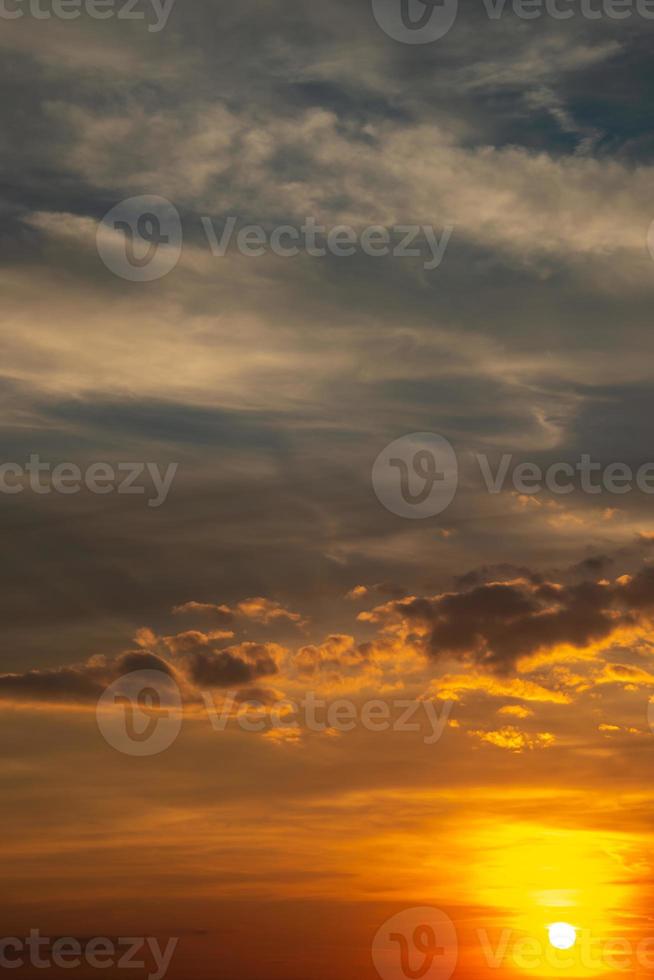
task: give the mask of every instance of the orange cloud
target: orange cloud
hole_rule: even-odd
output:
[[[306,620],[299,614],[286,609],[278,602],[264,597],[255,597],[239,601],[234,607],[223,604],[202,603],[193,601],[174,607],[173,614],[201,613],[216,616],[223,622],[227,624],[231,623],[235,617],[242,617],[266,625],[277,622],[286,621],[301,626],[306,625]]]
[[[546,748],[555,743],[555,737],[550,733],[538,733],[534,735],[523,732],[512,726],[508,726],[496,731],[470,731],[467,735],[478,738],[482,742],[493,745],[499,748],[519,753],[527,749]]]
[[[440,700],[460,700],[463,694],[479,692],[492,697],[513,698],[529,702],[539,702],[559,704],[571,704],[571,697],[565,692],[551,689],[521,678],[499,678],[491,674],[473,673],[458,675],[447,675],[431,683],[430,692]]]

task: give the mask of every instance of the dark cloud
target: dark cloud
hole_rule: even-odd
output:
[[[21,674],[5,674],[0,676],[0,697],[7,700],[24,701],[87,702],[98,699],[104,688],[96,672],[90,674],[83,668],[71,668],[63,667],[55,670],[31,670]]]
[[[430,656],[438,660],[454,657],[500,674],[511,672],[519,658],[562,645],[569,645],[580,650],[609,637],[621,626],[632,626],[639,622],[639,616],[654,610],[654,567],[644,566],[633,576],[622,576],[613,583],[589,581],[568,585],[543,581],[538,583],[534,577],[505,583],[490,583],[429,598],[413,598],[381,607],[371,619],[378,622],[399,617],[408,624],[428,630],[426,648]]]
[[[258,679],[275,675],[278,671],[278,665],[268,646],[261,644],[247,643],[240,646],[216,652],[197,652],[186,658],[186,668],[191,681],[199,687],[228,687],[249,684]]]
[[[138,671],[159,671],[169,676],[173,674],[170,666],[162,659],[152,654],[137,651],[127,652],[112,660],[102,657],[95,657],[83,664],[46,670],[33,669],[21,674],[0,674],[0,699],[30,702],[86,703],[97,701],[108,685],[123,675]]]
[[[613,627],[605,607],[606,597],[601,587],[587,584],[559,591],[548,585],[541,586],[497,584],[477,587],[468,592],[446,595],[433,601],[419,600],[407,607],[408,617],[430,625],[429,650],[437,658],[454,655],[500,672],[511,670],[518,658],[541,648],[568,642],[580,647],[608,635]]]
[[[612,557],[605,555],[595,555],[585,559],[571,567],[570,573],[584,578],[595,576],[599,577],[607,574],[616,561]]]

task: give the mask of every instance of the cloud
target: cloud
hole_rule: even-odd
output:
[[[239,602],[235,608],[235,613],[253,621],[267,625],[275,622],[286,621],[301,626],[304,622],[300,614],[287,610],[278,602],[259,597]]]
[[[332,634],[321,645],[308,645],[301,648],[293,658],[293,663],[301,677],[310,677],[320,672],[330,672],[339,673],[342,669],[354,667],[361,667],[369,664],[371,657],[370,645],[356,643],[354,637],[344,634]]]
[[[424,634],[426,650],[435,659],[453,658],[477,664],[498,673],[514,670],[518,659],[534,652],[567,643],[581,648],[612,633],[614,623],[608,613],[607,590],[593,583],[565,586],[519,580],[512,583],[490,583],[459,592],[447,593],[431,598],[411,598],[377,608],[369,619],[374,622],[400,620]]]
[[[185,657],[185,666],[190,680],[198,688],[223,688],[251,684],[255,681],[265,677],[270,677],[278,673],[280,660],[285,651],[275,644],[244,643],[239,645],[216,652],[207,652],[197,651]]]
[[[231,624],[238,617],[250,620],[265,625],[273,623],[286,622],[299,626],[304,626],[305,622],[300,614],[285,609],[279,602],[261,597],[241,600],[233,607],[208,603],[190,602],[174,607],[173,612],[177,614],[207,614],[218,618],[222,623]]]
[[[633,690],[639,687],[654,687],[654,673],[638,666],[626,664],[608,663],[602,667],[601,671],[593,675],[593,681],[594,685],[617,684],[622,685],[626,688]]]
[[[158,192],[207,215],[254,210],[265,220],[277,215],[294,222],[313,214],[320,224],[396,225],[421,215],[454,225],[459,236],[479,246],[496,249],[527,262],[543,257],[590,259],[615,253],[641,257],[643,249],[642,204],[652,200],[650,166],[634,169],[617,162],[577,156],[560,157],[515,146],[466,146],[455,131],[428,121],[369,121],[363,126],[343,127],[337,113],[324,108],[311,108],[288,120],[283,114],[255,115],[243,107],[239,113],[217,102],[195,106],[193,111],[162,108],[152,114],[137,106],[103,114],[81,107],[54,103],[49,109],[72,136],[65,155],[65,166],[96,187],[121,185],[125,195]],[[303,165],[297,180],[290,179],[275,163],[285,157],[301,157]]]
[[[480,693],[492,698],[514,698],[521,701],[547,703],[563,705],[571,703],[572,699],[569,692],[548,687],[523,678],[502,678],[482,673],[471,673],[462,675],[446,675],[432,682],[429,693],[441,700],[461,700],[462,695]],[[511,711],[502,708],[503,713],[516,714],[523,709],[511,707]]]
[[[184,655],[212,647],[216,644],[234,637],[234,632],[225,630],[218,630],[205,633],[196,630],[192,630],[162,638],[162,642],[172,655]],[[153,636],[155,643],[157,639]]]
[[[299,726],[290,725],[283,727],[275,727],[268,730],[263,734],[263,738],[274,745],[298,745],[302,742],[303,734]]]
[[[114,659],[97,656],[81,664],[51,669],[33,669],[21,674],[0,674],[0,700],[21,703],[49,703],[72,704],[96,702],[109,684],[125,674],[143,670],[160,671],[173,677],[174,671],[170,664],[155,655],[138,651],[125,653]]]
[[[160,671],[174,678],[181,688],[194,700],[203,688],[222,688],[247,686],[258,680],[278,674],[280,664],[289,652],[276,644],[247,642],[217,651],[209,649],[210,643],[202,634],[182,634],[177,638],[164,637],[164,645],[173,647],[175,663],[151,652],[129,651],[115,657],[95,656],[83,663],[54,669],[30,670],[24,673],[0,675],[0,700],[26,704],[50,703],[63,705],[94,704],[111,683],[126,674],[143,670]],[[268,704],[274,692],[250,688],[239,695],[241,701],[254,698]]]
[[[226,625],[232,624],[234,617],[233,611],[226,605],[221,605],[191,601],[173,608],[173,613],[178,615],[191,614],[202,614],[210,615]]]
[[[531,750],[541,748],[547,748],[553,745],[556,740],[550,732],[531,734],[522,731],[513,726],[507,726],[499,730],[492,730],[488,731],[480,730],[467,732],[469,736],[476,738],[480,741],[512,752],[521,753],[526,749]]]
[[[621,576],[612,583],[606,580],[568,584],[530,579],[487,583],[456,592],[446,592],[433,597],[412,597],[378,607],[371,612],[359,614],[359,620],[380,625],[390,631],[402,630],[405,635],[417,634],[429,655],[437,661],[453,659],[472,664],[499,675],[522,670],[533,671],[556,652],[562,660],[591,659],[597,649],[630,636],[640,623],[647,624],[649,614],[654,608],[654,567],[645,565],[634,575]]]
[[[624,735],[643,735],[648,734],[642,730],[632,726],[627,727],[606,723],[598,725],[598,731],[604,735],[609,737],[621,734]]]
[[[265,690],[267,699],[300,694],[308,686],[325,696],[369,690],[380,696],[403,690],[415,698],[464,703],[475,712],[484,699],[502,700],[497,713],[508,718],[525,720],[533,715],[532,705],[564,707],[614,684],[628,694],[654,688],[654,673],[644,661],[653,654],[650,614],[654,611],[654,568],[648,563],[614,579],[574,581],[583,571],[599,574],[611,563],[606,558],[579,563],[567,569],[567,582],[524,569],[523,577],[488,582],[489,568],[457,578],[459,588],[429,596],[394,599],[356,616],[365,630],[375,629],[366,639],[349,632],[331,632],[320,642],[306,643],[293,650],[270,639],[235,643],[233,629],[191,630],[161,635],[146,626],[136,631],[137,648],[113,657],[93,657],[79,664],[0,676],[0,692],[8,701],[72,703],[93,701],[112,680],[133,670],[164,670],[174,676],[188,699],[197,702],[202,689]],[[193,602],[174,607],[173,612],[205,615],[233,625],[243,620],[273,629],[279,624],[306,625],[304,617],[273,600],[254,598],[227,605]],[[334,615],[351,615],[347,596]],[[281,691],[276,694],[260,682],[274,678]],[[462,662],[468,669],[462,673],[451,668]],[[513,566],[505,567],[506,576],[515,571]]]
[[[524,719],[533,716],[533,711],[520,705],[506,705],[498,709],[498,714]]]
[[[98,670],[90,672],[83,667],[63,667],[51,670],[30,670],[22,674],[0,674],[0,698],[8,701],[57,702],[73,703],[78,702],[88,702],[99,697],[103,691],[102,676]]]
[[[395,598],[400,598],[406,596],[406,589],[399,585],[392,583],[380,583],[368,586],[360,585],[355,587],[347,593],[346,598],[351,601],[356,601],[366,598],[374,593]]]

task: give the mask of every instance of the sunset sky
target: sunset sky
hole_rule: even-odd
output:
[[[439,909],[455,926],[459,980],[646,977],[654,971],[654,787],[654,495],[634,474],[654,461],[653,411],[654,189],[652,19],[600,15],[522,19],[508,1],[501,16],[489,16],[483,1],[462,0],[452,29],[431,43],[402,43],[380,25],[397,0],[176,0],[162,29],[151,30],[157,4],[139,0],[142,17],[38,17],[26,1],[6,0],[0,12],[3,81],[0,204],[1,373],[0,463],[14,466],[0,493],[2,648],[1,675],[3,937],[150,937],[179,939],[166,976],[175,980],[403,980],[398,943],[379,973],[379,937],[402,932],[390,919],[424,926],[423,908]],[[129,281],[120,271],[130,234],[113,217],[131,199],[166,200],[179,220],[181,250],[161,277]],[[180,698],[179,730],[161,750],[138,757],[110,734],[126,724],[120,684],[141,670],[156,674]],[[351,254],[249,254],[232,243],[222,256],[210,247],[229,221],[264,229],[346,226],[357,238]],[[452,448],[459,477],[449,506],[424,514],[398,513],[401,458],[408,462],[412,493],[422,490],[414,433],[441,435]],[[55,492],[45,475],[40,491],[18,475],[35,455],[50,467],[140,466],[142,492]],[[422,229],[419,254],[366,254],[361,235],[416,225]],[[525,463],[571,477],[570,492],[521,486],[515,468]],[[46,977],[147,977],[116,965],[45,970]],[[577,940],[563,966],[553,958],[548,928],[559,921],[575,927]],[[635,480],[612,493],[603,481],[610,468]],[[425,980],[450,980],[439,953]],[[416,976],[421,957],[411,925],[406,933]],[[584,458],[592,460],[593,490],[578,475]],[[171,481],[157,503],[152,480],[168,473]],[[44,976],[28,963],[12,976]],[[505,472],[492,493],[485,478]]]

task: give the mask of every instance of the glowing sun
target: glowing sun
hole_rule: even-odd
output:
[[[552,923],[548,928],[549,938],[550,944],[557,949],[566,950],[571,948],[576,943],[576,931],[574,927],[568,923],[562,922]]]

